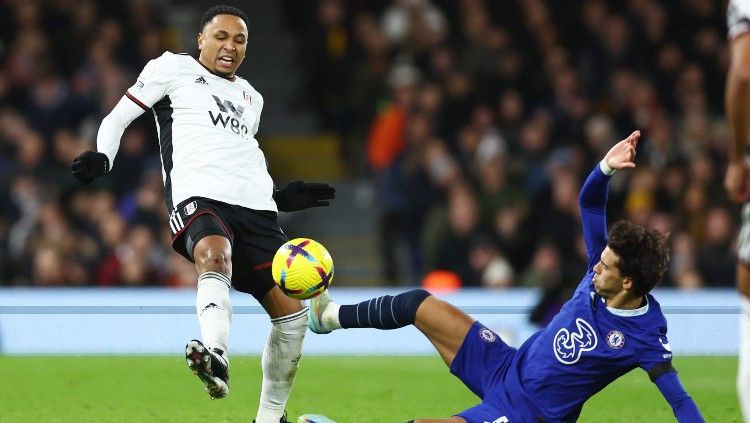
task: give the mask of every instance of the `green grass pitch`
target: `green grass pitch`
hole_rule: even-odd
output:
[[[212,402],[203,391],[199,381],[188,370],[182,357],[146,356],[125,357],[111,356],[70,357],[66,356],[0,356],[0,421],[4,423],[54,422],[250,422],[255,415],[260,387],[259,357],[238,356],[232,357],[230,397]],[[295,422],[298,415],[305,413],[325,414],[340,423],[376,423],[401,422],[420,417],[442,418],[478,403],[478,399],[450,374],[438,357],[327,357],[305,356],[288,407],[290,421]],[[643,371],[635,370],[602,391],[585,405],[580,422],[675,422],[672,411]],[[735,390],[736,357],[687,357],[674,360],[683,382],[709,422],[741,422]]]

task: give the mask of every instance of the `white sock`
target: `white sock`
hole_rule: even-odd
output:
[[[217,272],[205,272],[199,276],[196,300],[196,309],[201,330],[202,340],[205,346],[209,348],[219,348],[227,353],[228,336],[232,317],[232,307],[229,295],[230,280],[227,276]]]
[[[740,342],[739,365],[737,380],[737,388],[740,406],[746,423],[750,423],[750,299],[742,295],[741,300],[742,307],[740,321]]]
[[[256,418],[256,423],[278,423],[284,412],[286,403],[291,391],[302,353],[303,340],[307,329],[307,306],[304,309],[296,313],[271,320],[272,326],[262,357],[263,380],[259,407]]]

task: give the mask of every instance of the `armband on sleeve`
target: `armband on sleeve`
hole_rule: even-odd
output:
[[[648,374],[651,381],[653,382],[660,376],[666,373],[672,372],[676,373],[676,369],[673,366],[671,362],[663,362],[654,366],[648,370]]]

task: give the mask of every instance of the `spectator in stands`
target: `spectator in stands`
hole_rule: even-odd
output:
[[[529,235],[549,207],[558,216],[550,193],[558,168],[547,166],[561,154],[569,156],[571,178],[583,178],[582,171],[612,145],[614,134],[635,127],[644,127],[640,170],[612,179],[611,202],[643,224],[668,213],[673,219],[673,248],[681,250],[686,262],[669,273],[671,282],[683,288],[715,283],[699,272],[698,259],[720,247],[707,223],[708,207],[738,213],[723,200],[720,184],[727,153],[719,118],[723,112],[723,86],[729,50],[721,35],[724,12],[717,2],[660,2],[653,0],[619,3],[594,0],[576,4],[535,0],[521,2],[410,0],[372,2],[319,1],[284,3],[300,54],[299,68],[317,106],[319,126],[344,138],[349,172],[375,180],[381,212],[380,229],[386,279],[412,281],[433,269],[424,258],[436,249],[441,227],[449,199],[444,193],[455,179],[472,182],[480,205],[482,235],[491,235],[518,276],[532,272],[532,256],[544,241]],[[101,242],[103,229],[90,212],[98,208],[121,215],[128,229],[140,224],[151,228],[157,250],[169,244],[161,236],[164,219],[160,172],[128,171],[133,166],[153,167],[157,144],[148,138],[154,132],[150,118],[133,124],[117,159],[129,165],[116,167],[111,186],[96,185],[91,193],[71,191],[72,179],[60,175],[60,165],[93,145],[95,122],[112,108],[137,72],[158,51],[178,49],[174,29],[154,1],[110,2],[99,0],[48,2],[33,0],[0,3],[0,176],[0,284],[32,284],[34,258],[26,253],[43,204],[57,202],[77,247],[75,253],[46,254],[44,264],[61,260],[65,268],[82,267],[83,282],[95,284],[97,272],[116,252]],[[429,152],[416,167],[418,178],[394,178],[395,163],[408,152],[407,131],[413,119],[429,122]],[[397,239],[412,239],[407,274],[399,274]],[[178,285],[186,272],[173,266],[157,275],[154,283]],[[432,190],[418,204],[406,202],[421,188]],[[410,207],[411,225],[402,225],[406,207]],[[576,232],[579,223],[566,219]]]
[[[483,232],[478,206],[474,193],[466,183],[457,183],[450,190],[448,196],[448,207],[447,211],[448,223],[447,229],[437,243],[434,255],[434,269],[448,270],[457,274],[460,278],[464,287],[481,285],[481,269],[472,266],[470,256],[472,245]]]

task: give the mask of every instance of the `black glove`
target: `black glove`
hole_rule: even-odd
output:
[[[104,153],[90,151],[86,151],[74,159],[70,168],[73,175],[86,185],[95,178],[108,172],[110,168],[109,158]]]
[[[280,211],[289,212],[301,210],[312,207],[329,206],[329,200],[335,198],[335,188],[325,183],[306,183],[302,181],[291,181],[283,189],[274,191],[273,197]]]

